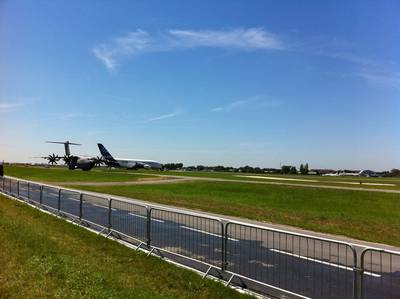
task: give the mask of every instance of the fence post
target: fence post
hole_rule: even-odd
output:
[[[108,228],[109,232],[112,226],[111,222],[112,214],[112,198],[109,198],[108,203]]]
[[[361,271],[360,272],[359,287],[358,289],[359,293],[357,299],[363,299],[364,295],[363,284],[363,280],[364,264],[365,254],[368,250],[368,248],[367,248],[362,251],[360,259],[360,267]]]
[[[58,212],[60,212],[61,204],[61,193],[62,189],[60,188],[59,187],[58,196],[58,207],[57,208]]]
[[[80,197],[79,201],[80,199],[79,214],[79,220],[82,220],[82,216],[83,200],[83,195],[84,194],[80,193]]]
[[[147,227],[146,231],[147,237],[146,243],[149,248],[151,244],[151,211],[152,209],[148,207],[146,207],[147,215],[146,225]]]
[[[27,198],[30,199],[30,184],[28,181],[27,186]]]
[[[39,190],[40,190],[39,201],[40,205],[42,205],[43,197],[43,185],[40,185]]]
[[[354,271],[353,280],[353,297],[354,299],[358,299],[359,297],[359,276],[362,270],[358,267],[357,258],[357,254],[355,249],[354,249],[352,245],[351,247],[353,254],[353,273]]]
[[[228,235],[228,227],[229,223],[223,222],[223,236],[222,240],[223,240],[222,254],[222,258],[223,262],[222,271],[225,271],[227,267],[227,253]]]
[[[17,180],[17,196],[19,199],[20,189],[20,182],[21,181]]]
[[[9,193],[12,194],[12,179],[10,179],[9,182]]]

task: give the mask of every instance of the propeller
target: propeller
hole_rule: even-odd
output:
[[[105,159],[104,161],[103,157],[100,157],[98,156],[94,158],[94,161],[96,166],[100,166],[104,164],[105,164]]]
[[[72,162],[73,158],[71,155],[66,155],[62,158],[65,163],[66,164],[68,165]]]
[[[56,164],[57,164],[57,162],[61,159],[57,154],[56,156],[53,152],[53,154],[51,154],[47,157],[44,159],[47,159],[49,164],[53,165]]]

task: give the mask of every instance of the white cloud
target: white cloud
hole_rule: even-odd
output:
[[[265,97],[261,96],[256,96],[247,99],[234,101],[226,104],[226,105],[215,107],[211,109],[211,112],[226,112],[241,108],[246,109],[258,108],[269,107],[277,106],[283,103],[280,101],[266,99]]]
[[[198,47],[206,47],[235,49],[248,50],[281,50],[285,48],[281,40],[274,35],[261,28],[250,28],[246,29],[240,28],[241,29],[223,30],[168,30],[160,34],[152,35],[145,31],[140,29],[129,33],[125,36],[114,38],[108,43],[97,45],[92,50],[93,54],[110,70],[114,70],[118,65],[121,59],[145,52],[158,51],[168,51]]]
[[[106,44],[102,44],[97,46],[92,49],[93,54],[110,70],[115,69],[118,65],[117,61],[121,58],[125,56],[129,56],[151,48],[152,40],[148,33],[140,29],[129,33],[126,36],[114,38],[110,43]]]
[[[23,106],[21,103],[14,103],[0,102],[0,112],[5,112],[14,111],[18,109]]]
[[[175,43],[181,47],[211,47],[232,48],[236,48],[252,50],[262,49],[266,50],[273,49],[284,49],[282,42],[275,36],[261,28],[250,28],[246,29],[240,28],[241,29],[225,30],[169,30],[168,33],[175,38]]]
[[[180,112],[182,111],[178,110],[177,111],[170,113],[157,116],[146,119],[140,122],[143,123],[148,123],[161,120],[167,119],[175,117],[180,114]]]
[[[364,79],[368,82],[372,84],[374,84],[393,87],[398,88],[400,88],[400,73],[390,73],[374,72],[370,70],[365,70],[363,71],[356,74],[356,75]]]

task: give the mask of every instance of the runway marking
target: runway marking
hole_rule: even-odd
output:
[[[208,232],[193,228],[185,226],[181,226],[183,225],[179,226],[184,229],[190,230],[198,232],[205,234],[211,235],[217,237],[221,238],[222,236],[218,234]],[[228,240],[236,242],[240,242],[239,241],[238,239],[230,238],[228,236]]]
[[[107,207],[100,205],[91,203],[91,205],[101,208],[107,209],[108,211],[108,207]],[[116,209],[115,208],[111,208],[112,211],[116,211]]]
[[[346,270],[351,271],[353,271],[353,268],[347,266],[336,264],[331,263],[329,262],[316,259],[299,255],[284,251],[276,249],[269,249],[270,251],[291,256],[302,259],[318,263],[330,266],[335,267]],[[382,275],[374,273],[366,271],[365,270],[364,274],[374,277],[380,278],[381,276]]]
[[[129,215],[145,219],[147,219],[147,217],[145,216],[132,213],[128,213]],[[151,218],[151,220],[157,222],[164,223],[164,221],[159,219]]]
[[[246,175],[236,175],[236,177],[251,178],[263,179],[272,180],[292,181],[307,182],[319,182],[318,180],[300,179],[289,178],[275,177],[262,176]]]

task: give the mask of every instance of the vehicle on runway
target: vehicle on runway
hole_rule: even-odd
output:
[[[87,171],[91,170],[94,166],[103,164],[104,162],[101,157],[90,157],[74,155],[71,155],[70,149],[70,145],[81,145],[81,144],[69,142],[69,141],[62,142],[54,141],[46,141],[47,143],[64,144],[65,150],[65,155],[62,157],[54,154],[54,153],[42,158],[47,159],[49,164],[53,165],[56,164],[59,160],[63,160],[70,170],[79,169],[83,169],[81,170]]]
[[[163,169],[163,165],[160,163],[156,161],[152,160],[132,159],[128,159],[114,158],[101,143],[98,143],[98,147],[102,156],[104,162],[107,166],[112,167],[120,168],[135,169],[141,168],[152,169],[159,169],[157,170]]]

